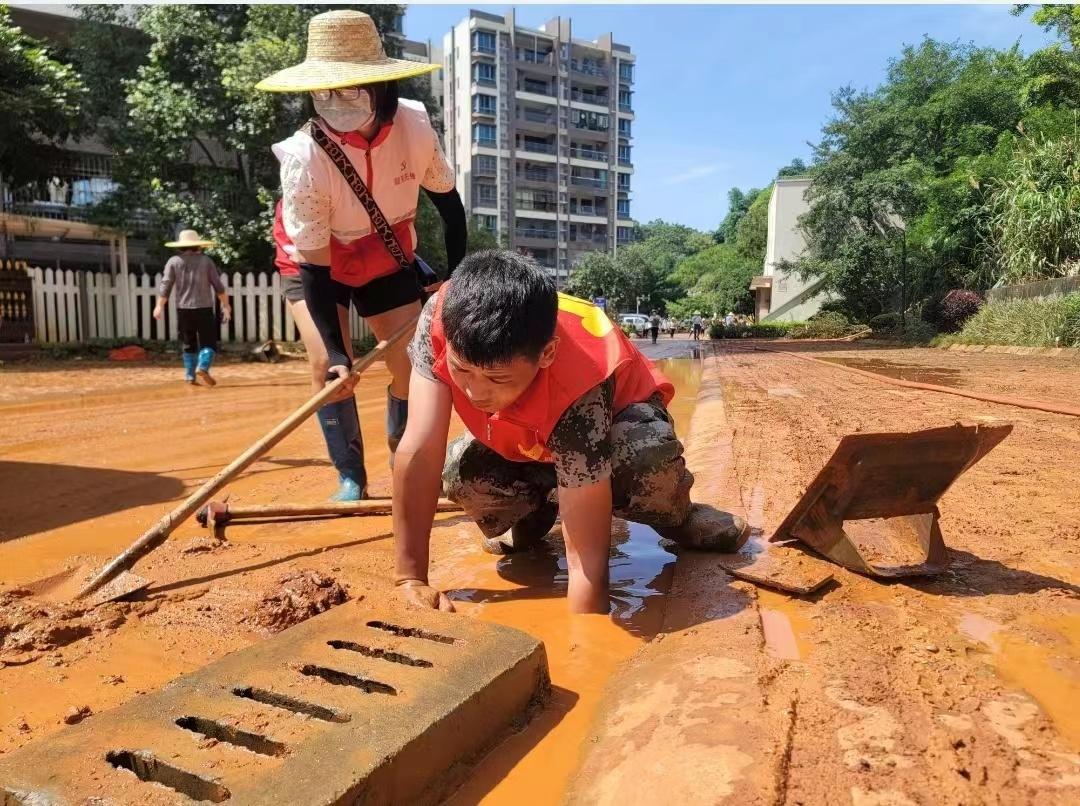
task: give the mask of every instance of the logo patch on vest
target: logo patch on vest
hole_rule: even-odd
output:
[[[394,180],[395,187],[407,182],[416,180],[416,176],[414,172],[408,170],[407,161],[401,161],[400,174]]]
[[[534,461],[540,461],[546,452],[545,447],[537,443],[530,448],[526,448],[518,442],[517,447],[520,453],[525,456]]]

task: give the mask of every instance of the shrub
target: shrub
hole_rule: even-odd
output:
[[[820,312],[803,326],[794,330],[790,334],[792,338],[801,339],[826,339],[837,338],[847,335],[852,331],[851,324],[845,315],[837,312],[827,311],[829,312]]]
[[[1061,297],[1042,299],[1016,299],[987,302],[970,318],[958,334],[940,339],[941,343],[983,344],[1040,347],[1080,347],[1080,292]]]
[[[627,337],[631,339],[637,338],[637,332],[633,325],[626,323],[620,325],[620,328]]]
[[[923,304],[920,314],[921,320],[937,327],[940,327],[941,317],[941,310],[942,296],[936,295],[927,299]]]
[[[804,326],[803,323],[777,321],[735,326],[730,328],[725,327],[722,323],[715,323],[709,327],[709,336],[713,339],[727,339],[750,338],[766,339],[787,337],[794,329]]]
[[[881,314],[871,318],[868,324],[875,336],[891,336],[902,326],[902,318],[900,314],[895,312]]]
[[[940,315],[937,324],[940,330],[951,333],[959,331],[967,320],[976,313],[983,304],[983,298],[975,292],[957,289],[949,292],[942,300],[940,306]]]

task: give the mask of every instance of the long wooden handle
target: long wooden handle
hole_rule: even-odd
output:
[[[175,528],[194,513],[227,483],[291,433],[329,400],[348,380],[361,374],[377,360],[393,345],[413,332],[419,317],[414,317],[404,325],[353,364],[350,376],[338,379],[326,386],[233,461],[205,483],[183,502],[164,516],[127,549],[108,564],[77,594],[76,599],[80,599],[92,593],[120,573],[130,568],[140,559],[163,543]]]
[[[235,506],[226,504],[223,511],[213,513],[214,523],[220,525],[241,520],[278,517],[338,515],[342,516],[385,515],[392,511],[391,498],[372,498],[353,502],[324,502],[309,504],[291,504],[249,505]],[[437,512],[453,512],[462,510],[461,506],[446,498],[440,498],[437,504]]]

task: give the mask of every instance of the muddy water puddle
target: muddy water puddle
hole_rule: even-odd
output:
[[[906,364],[875,358],[824,356],[815,356],[826,362],[871,372],[900,380],[954,387],[962,387],[960,370],[947,368]]]
[[[553,690],[545,709],[533,718],[525,730],[510,737],[481,761],[470,778],[448,802],[454,804],[560,803],[577,766],[606,684],[618,667],[660,630],[676,557],[659,544],[660,538],[648,527],[618,521],[614,522],[611,558],[611,614],[573,617],[566,607],[566,562],[559,527],[533,552],[497,558],[480,551],[478,533],[474,525],[462,522],[451,527],[453,547],[437,561],[432,574],[434,584],[450,591],[460,612],[524,630],[545,642]],[[657,362],[678,391],[671,408],[680,437],[686,434],[700,381],[701,363],[690,358]]]

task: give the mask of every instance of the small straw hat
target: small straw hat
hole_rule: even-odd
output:
[[[331,89],[400,79],[423,74],[440,69],[440,65],[388,58],[376,27],[369,15],[355,10],[336,10],[313,16],[309,22],[307,50],[303,63],[279,71],[258,83],[256,89],[271,92],[302,92],[320,89]]]
[[[165,246],[169,248],[208,248],[215,245],[213,241],[204,239],[194,230],[182,230],[178,236],[178,240],[165,243]]]

